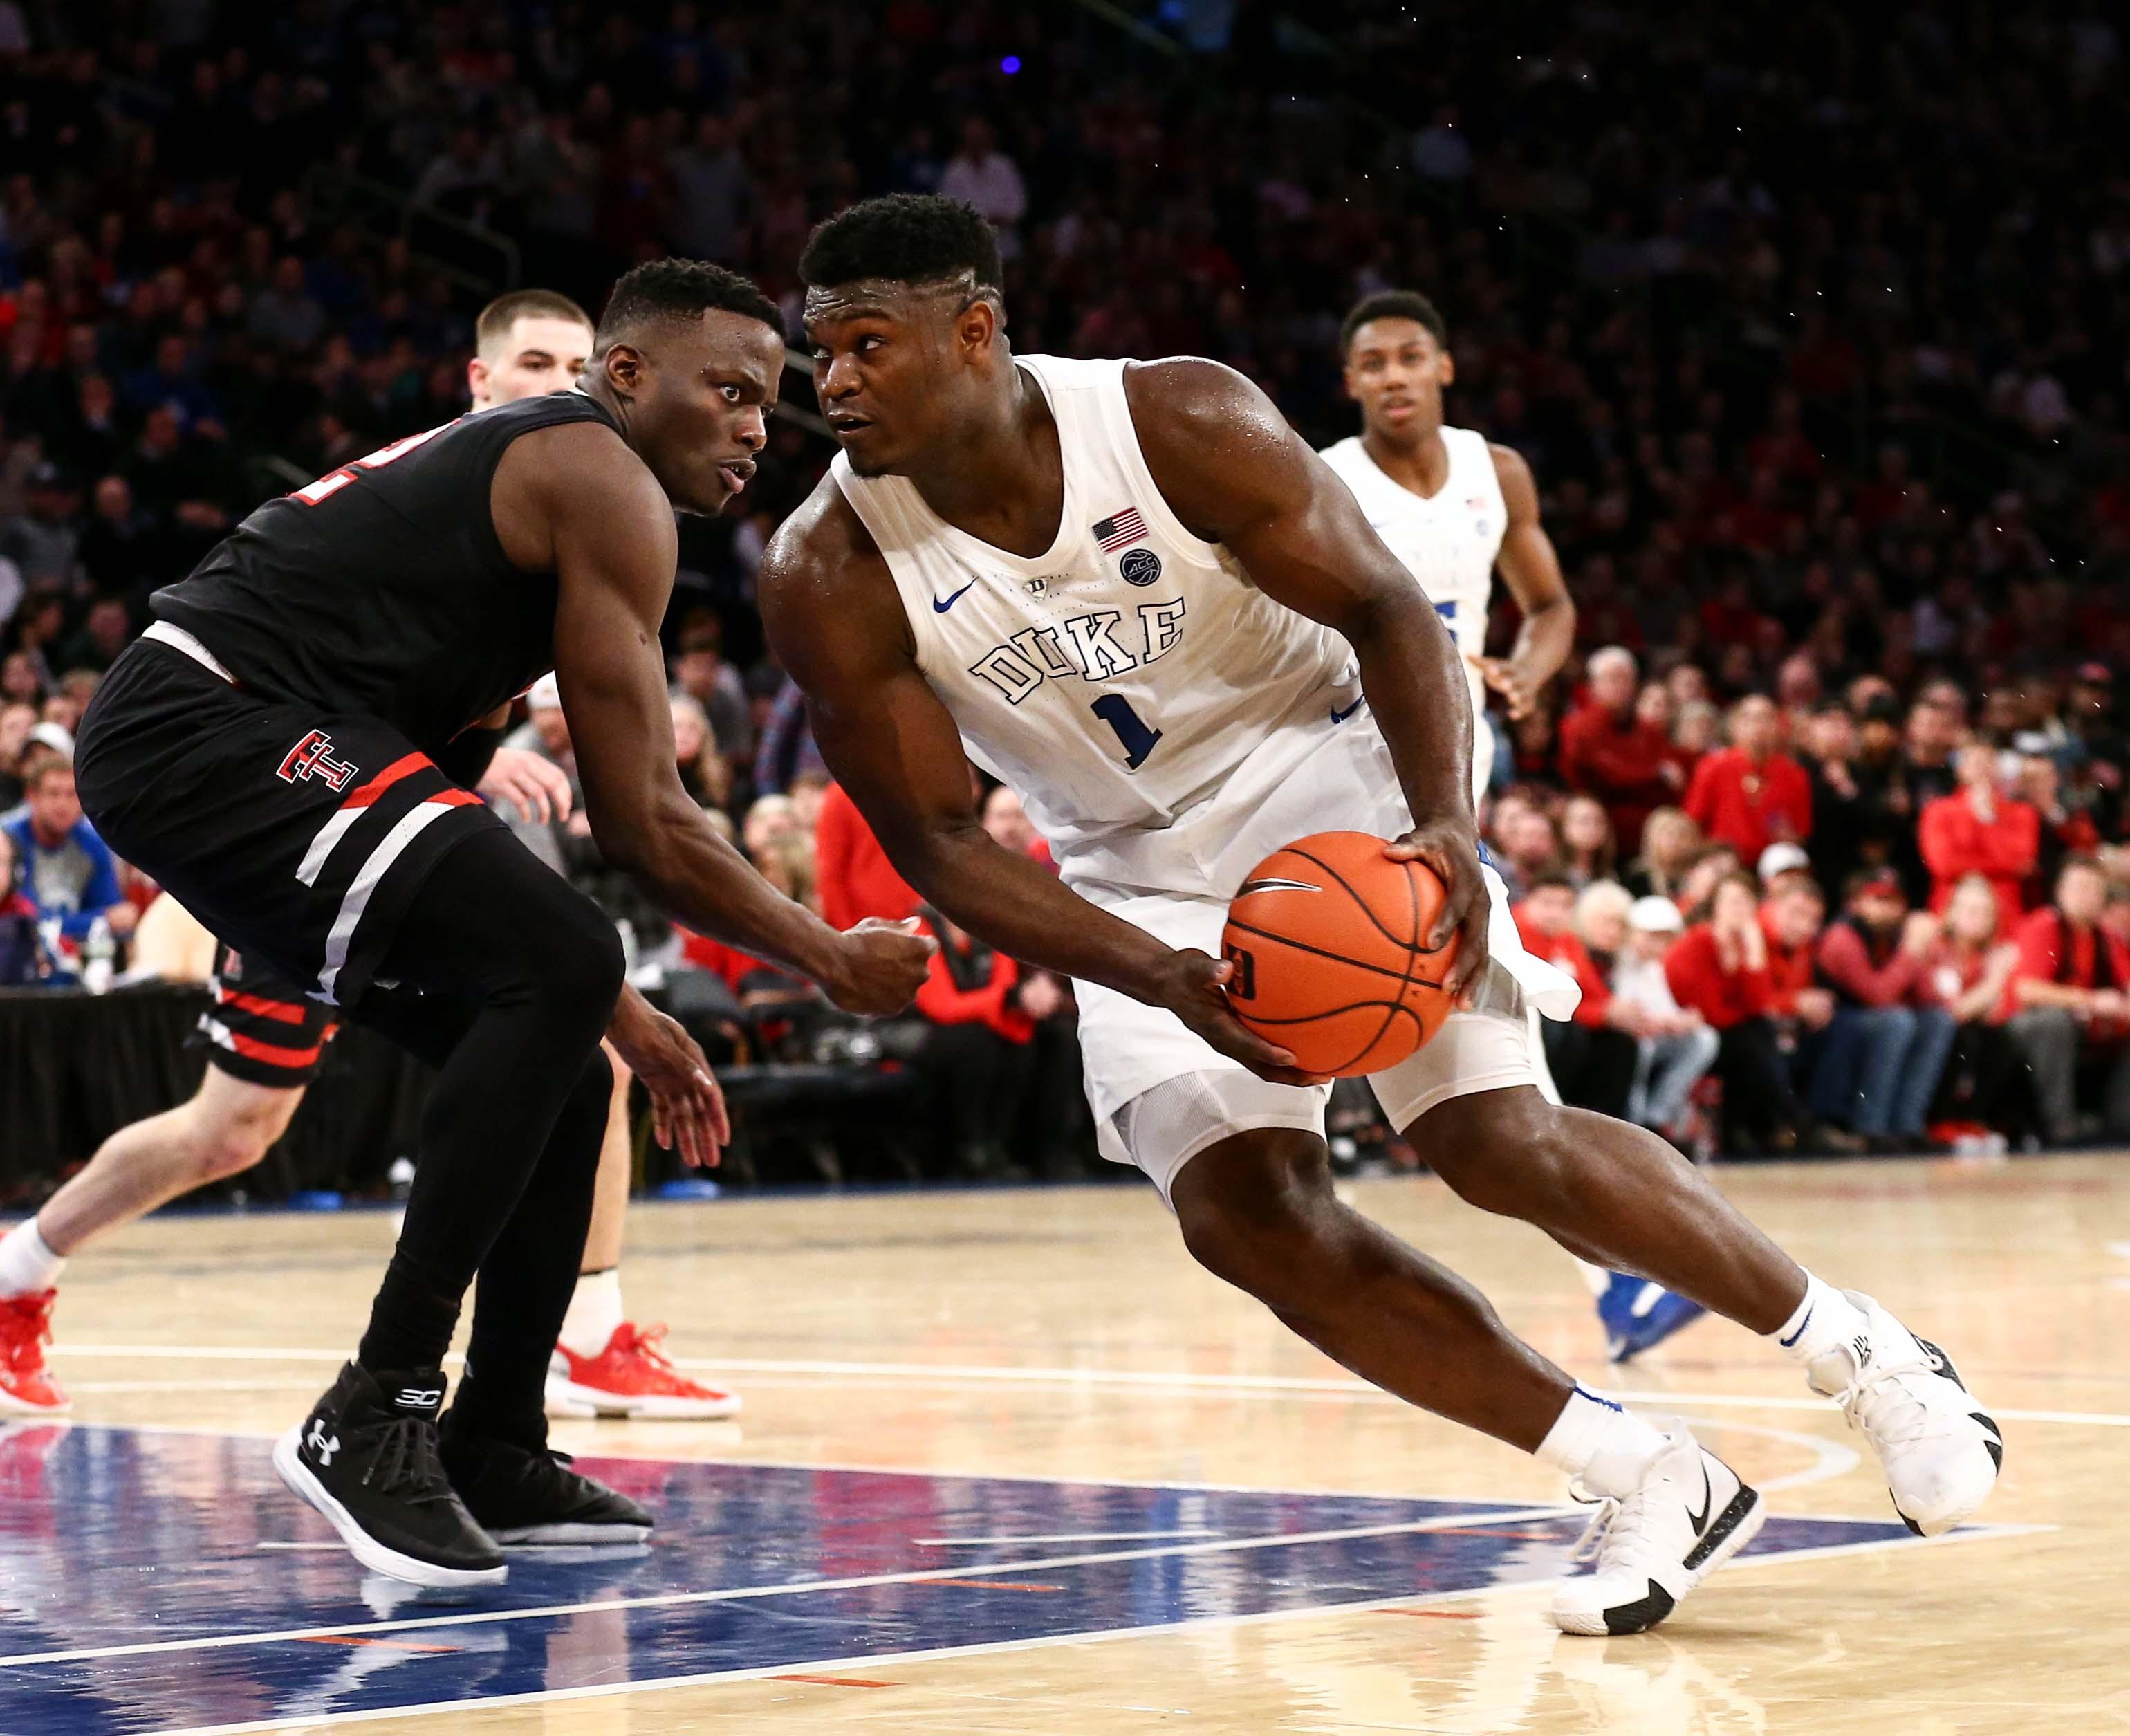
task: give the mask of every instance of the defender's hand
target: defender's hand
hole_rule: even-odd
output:
[[[822,978],[821,986],[832,1002],[843,1011],[865,1015],[893,1015],[909,1005],[926,978],[930,959],[938,949],[935,940],[918,933],[919,918],[895,921],[871,917],[841,935],[837,964],[832,977]]]
[[[1454,935],[1458,949],[1444,986],[1456,1006],[1466,1006],[1468,991],[1479,978],[1488,963],[1492,900],[1482,873],[1475,828],[1469,817],[1423,825],[1385,848],[1392,860],[1422,862],[1443,882],[1447,895],[1441,911],[1426,942],[1431,948],[1440,948]]]
[[[1519,721],[1534,714],[1545,683],[1535,681],[1512,658],[1469,658],[1478,669],[1486,686],[1507,699],[1508,716],[1512,721]]]
[[[525,821],[545,824],[569,819],[573,801],[568,777],[552,761],[524,749],[498,747],[476,791],[495,808],[513,804]]]
[[[732,1136],[725,1102],[700,1048],[677,1021],[652,1007],[635,990],[625,990],[609,1027],[607,1038],[646,1088],[652,1105],[654,1136],[661,1148],[676,1151],[688,1167],[716,1168]]]
[[[1187,949],[1170,953],[1162,973],[1147,997],[1151,1004],[1164,1007],[1216,1050],[1241,1063],[1263,1079],[1287,1085],[1307,1086],[1327,1083],[1325,1078],[1302,1071],[1291,1052],[1263,1039],[1240,1021],[1229,1003],[1225,991],[1235,969],[1231,961],[1215,959],[1202,952]]]

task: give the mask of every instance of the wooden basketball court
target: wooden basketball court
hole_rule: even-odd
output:
[[[338,1728],[417,1733],[886,1732],[1098,1736],[1157,1731],[1358,1733],[2091,1733],[2130,1725],[2130,1680],[2110,1586],[2130,1533],[2118,1496],[2130,1444],[2130,1161],[2096,1157],[1996,1164],[1820,1165],[1724,1170],[1722,1184],[1790,1249],[1832,1280],[1870,1289],[1950,1352],[2007,1436],[2005,1480],[1975,1529],[1927,1544],[1907,1537],[1838,1416],[1744,1331],[1703,1322],[1623,1374],[1610,1370],[1574,1270],[1533,1231],[1473,1212],[1429,1179],[1360,1184],[1360,1206],[1481,1283],[1512,1325],[1587,1381],[1681,1414],[1771,1496],[1767,1534],[1656,1634],[1607,1642],[1561,1637],[1545,1619],[1546,1593],[1582,1523],[1551,1472],[1362,1387],[1189,1263],[1157,1198],[1142,1186],[757,1200],[641,1208],[624,1270],[633,1314],[671,1322],[671,1351],[745,1393],[737,1425],[558,1424],[556,1439],[661,1511],[654,1545],[633,1557],[556,1551],[482,1595],[411,1595],[363,1575],[270,1474],[265,1438],[298,1418],[356,1337],[393,1233],[384,1213],[154,1219],[75,1261],[62,1288],[55,1365],[77,1396],[73,1423],[0,1431],[0,1731],[41,1734]]]

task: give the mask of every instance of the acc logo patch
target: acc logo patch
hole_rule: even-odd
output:
[[[1142,588],[1157,582],[1163,569],[1158,554],[1151,549],[1142,547],[1131,549],[1124,555],[1120,563],[1120,574],[1128,584]]]

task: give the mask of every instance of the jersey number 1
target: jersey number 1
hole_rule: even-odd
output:
[[[1120,694],[1105,695],[1091,704],[1091,711],[1113,730],[1125,751],[1127,768],[1136,772],[1151,754],[1162,738],[1162,731],[1150,728],[1135,712],[1128,700]]]

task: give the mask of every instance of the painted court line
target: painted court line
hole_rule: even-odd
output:
[[[682,1369],[724,1372],[801,1375],[853,1379],[919,1378],[986,1384],[1202,1392],[1219,1395],[1321,1395],[1349,1401],[1402,1405],[1405,1402],[1354,1378],[1240,1374],[1217,1375],[1182,1371],[734,1357],[675,1359]],[[146,1345],[66,1344],[55,1347],[61,1356],[341,1363],[346,1352],[313,1348]],[[1827,1401],[1808,1395],[1717,1394],[1598,1388],[1620,1401],[1667,1408],[1685,1406],[1832,1413]],[[1993,1406],[1991,1413],[2002,1420],[2084,1427],[2130,1428],[2130,1414]]]
[[[169,1727],[150,1736],[251,1736],[251,1733],[334,1727],[395,1719],[488,1710],[804,1675],[820,1676],[856,1670],[1118,1641],[1138,1637],[1215,1628],[1237,1628],[1316,1617],[1349,1615],[1466,1600],[1489,1603],[1542,1592],[1555,1581],[1530,1581],[1494,1586],[1269,1611],[1240,1617],[1215,1615],[1072,1634],[831,1658],[487,1697],[474,1701],[455,1700],[339,1714],[316,1714],[206,1726]],[[1922,1539],[1909,1537],[1740,1558],[1726,1565],[1726,1575],[1756,1566],[1845,1554],[1942,1547],[2054,1528],[2007,1526]]]
[[[901,1572],[595,1600],[517,1609],[470,1612],[365,1623],[313,1625],[298,1628],[195,1636],[185,1638],[0,1656],[0,1669],[107,1658],[225,1649],[314,1638],[509,1623],[599,1611],[765,1600],[822,1592],[934,1581],[971,1572],[1012,1574],[1139,1560],[1243,1552],[1573,1516],[1574,1510],[1552,1504],[1495,1511],[1474,1511],[1401,1523],[1022,1560],[969,1562]]]
[[[929,1547],[991,1547],[1075,1542],[1106,1542],[1219,1538],[1225,1534],[1205,1527],[1189,1529],[1097,1533],[1072,1533],[956,1538],[913,1538],[914,1546]]]

